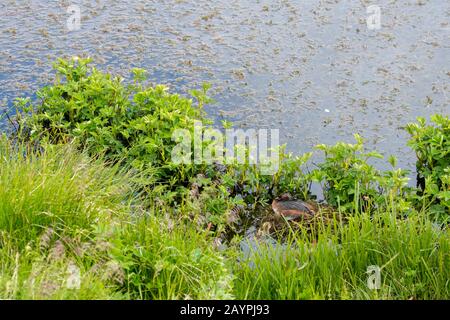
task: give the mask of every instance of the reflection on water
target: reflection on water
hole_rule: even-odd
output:
[[[450,5],[448,1],[434,0],[365,1],[331,0],[167,0],[163,1],[73,0],[5,0],[0,3],[1,12],[0,19],[0,100],[4,108],[10,106],[13,97],[31,94],[38,87],[49,82],[51,62],[58,56],[89,55],[103,68],[126,76],[129,69],[136,66],[149,69],[152,81],[169,84],[173,90],[184,93],[206,80],[213,85],[216,104],[208,107],[207,112],[218,120],[224,118],[236,121],[243,128],[280,128],[281,137],[288,145],[288,150],[298,153],[308,151],[317,143],[333,143],[339,140],[351,141],[353,132],[359,132],[383,153],[400,155],[400,166],[412,168],[413,154],[405,145],[406,135],[400,128],[407,122],[437,112],[449,114],[449,25]],[[81,9],[81,30],[71,32],[66,28],[67,6],[78,3]],[[366,6],[375,3],[381,7],[381,30],[368,30],[366,24]]]

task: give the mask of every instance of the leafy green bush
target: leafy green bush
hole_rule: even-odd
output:
[[[389,162],[393,169],[384,171],[377,179],[379,186],[379,191],[380,195],[378,199],[378,204],[381,205],[397,214],[403,214],[410,211],[412,208],[410,195],[412,191],[410,186],[408,186],[409,179],[408,175],[410,171],[399,168],[396,168],[397,164],[397,158],[393,156],[389,156]]]
[[[321,145],[316,146],[316,148],[325,152],[325,160],[317,165],[318,169],[313,172],[313,176],[314,180],[324,184],[323,186],[325,197],[328,203],[335,207],[339,207],[345,211],[357,211],[363,207],[370,206],[377,201],[379,194],[377,180],[380,176],[380,172],[367,162],[370,158],[382,158],[382,155],[376,152],[363,153],[363,140],[359,135],[355,134],[356,144],[351,144],[340,142],[333,146]]]
[[[389,162],[393,169],[384,171],[378,170],[367,161],[374,158],[383,159],[382,155],[374,151],[370,152],[364,152],[363,139],[355,133],[356,144],[351,144],[340,142],[333,146],[319,145],[315,147],[325,152],[325,160],[317,165],[318,169],[314,170],[311,174],[313,180],[321,183],[326,201],[334,207],[347,212],[369,212],[376,208],[386,208],[398,214],[403,214],[411,210],[410,195],[411,189],[408,185],[408,171],[397,167],[397,159],[393,156],[389,156]]]
[[[279,168],[271,180],[270,190],[272,190],[273,195],[279,195],[287,192],[298,199],[309,200],[312,196],[310,192],[311,182],[311,176],[305,169],[309,160],[313,155],[312,151],[299,156],[295,156],[290,153],[285,153],[283,148],[281,149],[280,156],[280,163]]]
[[[34,141],[56,143],[64,143],[75,139],[92,155],[104,154],[107,159],[114,161],[125,159],[126,163],[146,174],[146,179],[141,181],[143,185],[151,185],[155,182],[163,182],[170,185],[179,184],[181,180],[192,173],[193,167],[188,165],[174,165],[170,163],[171,151],[175,144],[172,140],[172,132],[176,129],[185,129],[193,132],[194,120],[207,120],[203,118],[202,105],[211,100],[205,95],[208,87],[204,86],[203,91],[193,91],[192,94],[198,99],[198,106],[194,107],[191,100],[176,94],[170,94],[164,86],[149,87],[143,84],[145,77],[145,71],[141,69],[133,69],[134,83],[126,86],[121,78],[102,73],[95,68],[89,67],[90,59],[76,59],[68,60],[59,59],[54,67],[57,72],[55,83],[39,91],[37,95],[41,102],[33,106],[28,98],[17,101],[17,107],[22,114],[19,118],[20,134]]]
[[[408,144],[416,153],[417,159],[416,165],[418,185],[421,189],[420,195],[430,199],[434,204],[431,209],[435,213],[449,217],[450,211],[450,117],[436,114],[430,117],[433,125],[427,125],[425,119],[420,117],[417,119],[418,123],[411,123],[407,125],[406,130],[412,136]]]
[[[265,205],[275,197],[283,193],[288,193],[300,199],[307,199],[311,198],[310,191],[311,177],[305,170],[305,166],[313,153],[309,153],[299,156],[295,156],[290,153],[284,153],[285,146],[279,146],[279,163],[278,168],[273,175],[266,175],[262,174],[260,168],[256,165],[233,163],[228,165],[224,174],[220,176],[221,183],[228,188],[233,196],[240,195],[247,203],[255,205],[258,204]]]

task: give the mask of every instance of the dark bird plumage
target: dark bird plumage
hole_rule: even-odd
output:
[[[312,205],[306,202],[299,200],[292,199],[292,197],[288,194],[284,194],[279,197],[273,200],[272,205],[272,209],[277,215],[282,216],[288,219],[298,219],[296,218],[310,219],[316,214],[315,209]]]

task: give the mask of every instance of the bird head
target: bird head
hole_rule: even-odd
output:
[[[284,193],[280,195],[276,198],[274,199],[277,201],[284,201],[291,200],[293,199],[291,195],[288,193]]]

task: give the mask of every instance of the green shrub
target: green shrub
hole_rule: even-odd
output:
[[[220,176],[220,182],[230,190],[234,190],[230,193],[235,196],[239,195],[248,203],[254,205],[258,204],[265,205],[275,197],[286,192],[300,199],[308,199],[311,197],[310,190],[311,179],[309,174],[306,172],[305,167],[313,153],[309,153],[299,156],[295,156],[290,153],[284,153],[285,146],[279,146],[279,163],[278,168],[273,175],[262,175],[260,168],[256,165],[247,163],[243,164],[234,163],[227,166],[227,170],[224,174]]]
[[[290,153],[285,153],[282,147],[280,154],[280,163],[279,168],[271,180],[270,189],[275,197],[286,192],[299,199],[307,200],[313,196],[310,194],[311,180],[311,175],[306,170],[307,164],[313,154],[312,152],[306,153],[302,155],[295,156]]]
[[[335,207],[339,207],[344,211],[358,211],[363,207],[370,206],[377,202],[379,194],[377,179],[381,176],[380,172],[367,162],[370,158],[384,158],[379,153],[375,152],[363,153],[363,140],[359,135],[355,134],[356,144],[351,144],[340,142],[333,146],[319,145],[316,148],[325,152],[325,160],[317,165],[318,169],[313,172],[313,178],[317,181],[324,184],[323,186],[325,198],[329,204]]]
[[[144,84],[145,71],[141,69],[133,69],[134,83],[126,86],[121,78],[105,74],[94,68],[89,67],[90,59],[64,60],[60,58],[54,66],[57,73],[55,83],[36,93],[41,102],[34,106],[29,99],[19,99],[16,104],[19,112],[20,135],[39,142],[64,143],[75,139],[92,155],[102,154],[108,159],[114,161],[125,159],[126,163],[146,174],[146,178],[141,181],[144,186],[159,182],[171,185],[182,184],[187,175],[192,175],[193,167],[188,165],[173,165],[170,161],[172,149],[176,143],[172,139],[172,134],[175,129],[185,129],[193,132],[195,120],[207,121],[203,117],[202,105],[211,100],[206,96],[207,86],[201,91],[191,92],[198,99],[198,106],[194,107],[191,100],[176,94],[170,94],[164,86],[149,87]]]
[[[450,117],[441,115],[435,115],[431,116],[432,125],[427,125],[425,118],[417,118],[418,123],[411,123],[407,125],[406,130],[411,136],[408,145],[416,152],[417,160],[416,164],[418,185],[421,190],[420,194],[435,204],[431,207],[431,211],[447,219],[449,218],[450,210]]]
[[[393,169],[384,171],[377,179],[380,196],[378,198],[378,205],[389,209],[396,214],[403,214],[408,212],[412,209],[411,196],[412,188],[408,185],[409,179],[408,175],[410,171],[399,168],[396,168],[397,164],[397,158],[393,156],[389,156],[389,162]]]

